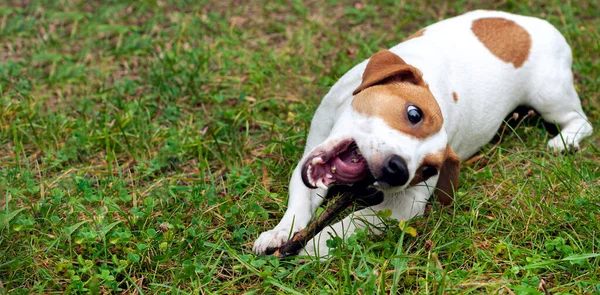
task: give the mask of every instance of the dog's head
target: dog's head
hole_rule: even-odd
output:
[[[387,192],[397,192],[427,180],[432,176],[439,175],[437,186],[439,199],[444,203],[450,203],[458,181],[459,159],[448,144],[448,138],[443,126],[443,116],[438,104],[422,77],[421,72],[388,50],[384,50],[375,54],[369,61],[363,74],[362,84],[353,92],[354,97],[351,106],[343,112],[333,128],[328,139],[312,151],[304,161],[302,175],[305,185],[312,188],[319,187],[324,188],[332,184],[351,184],[362,180],[372,174],[380,190]]]

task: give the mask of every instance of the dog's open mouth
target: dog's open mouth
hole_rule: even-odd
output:
[[[369,172],[368,166],[366,161],[361,154],[354,140],[349,139],[338,143],[335,147],[328,151],[322,151],[310,156],[304,163],[302,171],[302,178],[306,186],[312,188],[321,188],[325,189],[332,184],[352,184],[361,180],[368,176]]]

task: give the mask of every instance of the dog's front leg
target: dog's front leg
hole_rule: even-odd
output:
[[[310,189],[305,186],[300,175],[301,171],[301,164],[299,164],[294,171],[291,178],[290,184],[288,206],[284,215],[278,225],[273,229],[262,233],[254,243],[253,250],[256,254],[268,254],[281,246],[285,242],[291,238],[293,234],[306,227],[312,216],[323,200],[322,196],[326,196],[326,190],[322,189]]]
[[[262,233],[255,242],[253,246],[253,251],[257,254],[267,254],[276,249],[292,237],[294,233],[306,227],[312,216],[323,200],[326,195],[327,191],[323,189],[310,189],[302,181],[301,173],[303,161],[299,161],[290,179],[288,206],[286,212],[277,226],[273,229]],[[335,111],[343,100],[336,99],[340,94],[332,90],[323,100],[323,101],[316,111],[313,119],[302,159],[305,159],[311,151],[328,137],[335,122]]]
[[[422,215],[424,211],[426,204],[433,191],[434,186],[437,181],[438,177],[430,177],[428,181],[407,189],[399,193],[385,194],[383,202],[377,205],[360,210],[348,216],[341,221],[326,228],[314,238],[308,242],[304,249],[303,254],[318,257],[324,257],[328,255],[329,249],[327,246],[326,241],[333,237],[337,236],[341,237],[344,241],[358,228],[362,229],[368,226],[370,231],[376,234],[381,233],[383,222],[377,213],[383,210],[391,210],[391,217],[398,220],[407,220],[415,216]]]

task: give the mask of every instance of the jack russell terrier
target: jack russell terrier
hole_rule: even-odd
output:
[[[495,11],[474,11],[427,26],[391,49],[380,51],[345,74],[324,97],[313,118],[303,157],[291,176],[288,207],[282,219],[274,229],[262,233],[254,244],[253,251],[258,254],[266,254],[278,247],[307,225],[326,194],[329,186],[335,184],[352,184],[372,175],[375,187],[385,195],[380,204],[363,209],[326,228],[305,246],[303,254],[325,256],[329,253],[326,240],[333,236],[347,237],[357,228],[381,224],[375,213],[382,210],[391,210],[391,217],[400,220],[423,214],[427,201],[433,193],[445,204],[451,201],[458,182],[460,161],[469,158],[492,139],[508,114],[518,106],[526,105],[535,109],[547,121],[558,125],[562,131],[548,142],[548,148],[557,151],[578,147],[580,140],[592,133],[592,127],[583,111],[573,84],[571,49],[560,32],[545,20]]]

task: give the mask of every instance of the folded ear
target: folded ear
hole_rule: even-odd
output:
[[[354,90],[353,95],[355,95],[367,88],[376,85],[392,82],[408,82],[417,85],[424,86],[425,84],[422,78],[422,74],[419,70],[412,66],[407,64],[403,59],[388,50],[384,49],[373,55],[369,61],[363,74],[362,83]]]
[[[439,175],[438,181],[436,187],[435,194],[438,199],[442,204],[447,205],[451,204],[451,203],[454,198],[454,193],[458,187],[459,176],[460,168],[460,159],[457,154],[453,151],[449,145],[447,145],[446,150],[446,157],[444,162],[440,170]]]

